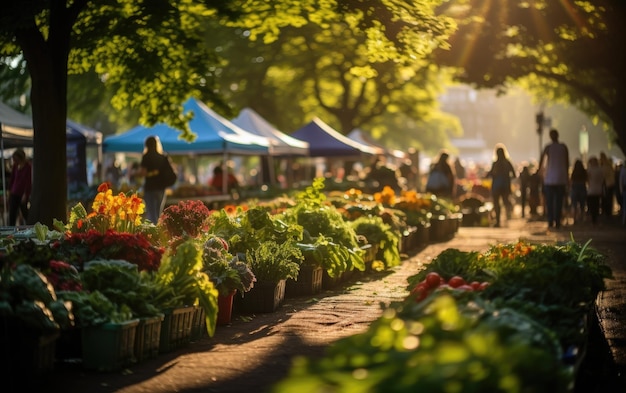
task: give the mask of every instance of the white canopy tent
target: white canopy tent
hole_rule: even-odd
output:
[[[274,142],[273,144],[272,153],[273,156],[305,156],[309,154],[309,143],[292,137],[278,130],[251,108],[245,108],[240,111],[238,116],[232,120],[234,124],[249,132],[265,137]]]
[[[272,143],[272,152],[268,159],[273,161],[274,158],[285,158],[286,180],[287,187],[291,186],[293,182],[293,159],[298,156],[305,157],[309,155],[309,143],[292,137],[278,130],[266,120],[251,108],[245,108],[240,111],[238,116],[232,120],[234,124],[249,132],[269,139]],[[269,163],[268,166],[274,166]]]

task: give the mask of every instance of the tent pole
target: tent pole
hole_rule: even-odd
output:
[[[2,220],[3,224],[6,224],[7,205],[7,201],[6,199],[7,195],[6,186],[6,171],[4,157],[4,139],[2,133],[2,124],[0,124],[0,153],[2,160],[2,170],[1,168],[2,176],[2,186],[3,196],[2,194],[3,202],[3,207]]]
[[[222,193],[224,194],[228,194],[228,177],[229,173],[228,158],[228,154],[226,149],[224,149],[224,153],[222,163],[221,162],[222,168]]]

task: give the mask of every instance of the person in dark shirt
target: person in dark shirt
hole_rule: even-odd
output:
[[[223,170],[220,164],[214,168],[213,176],[209,182],[209,186],[212,190],[217,191],[223,191],[223,184],[224,180],[223,175]],[[232,173],[228,173],[227,182],[227,190],[228,192],[239,187],[239,184],[236,177]]]
[[[24,222],[28,215],[28,204],[31,192],[32,184],[32,171],[31,166],[26,157],[25,152],[21,149],[16,149],[12,156],[13,166],[10,180],[9,203],[9,226],[15,226],[17,222],[18,216],[21,213]]]
[[[144,217],[156,225],[163,210],[165,203],[165,188],[159,183],[158,174],[165,158],[160,140],[157,136],[150,136],[145,139],[145,146],[140,166],[140,175],[145,178],[143,190],[144,191],[145,215]]]

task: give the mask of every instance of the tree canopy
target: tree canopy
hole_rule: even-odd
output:
[[[380,126],[391,117],[380,110],[401,114],[396,119],[414,120],[420,100],[429,100],[429,86],[420,85],[431,66],[425,67],[425,58],[438,65],[458,67],[458,79],[483,87],[505,88],[520,80],[547,99],[570,102],[614,128],[616,144],[626,152],[626,115],[624,108],[624,38],[622,22],[626,5],[620,0],[424,0],[420,1],[356,0],[232,0],[104,0],[96,2],[85,0],[6,0],[0,6],[0,72],[18,75],[9,87],[16,90],[28,83],[13,64],[25,63],[30,82],[34,137],[32,212],[29,221],[51,225],[53,219],[66,218],[65,125],[67,115],[68,75],[80,75],[107,86],[112,104],[119,111],[138,110],[140,122],[149,126],[163,120],[180,129],[182,138],[193,138],[182,115],[182,103],[191,95],[228,113],[228,89],[221,85],[224,68],[218,48],[205,45],[207,21],[217,21],[240,29],[249,39],[267,44],[267,55],[299,54],[293,69],[285,59],[259,68],[260,80],[247,79],[247,85],[268,81],[263,88],[276,87],[282,82],[303,82],[303,91],[315,97],[315,101],[300,100],[302,114],[314,104],[335,115],[340,128],[345,131],[368,120]],[[97,106],[97,99],[83,104]]]
[[[182,116],[182,103],[191,95],[217,106],[224,103],[216,93],[216,76],[213,71],[218,60],[213,49],[203,46],[201,38],[202,26],[208,19],[241,14],[241,19],[253,38],[260,37],[269,43],[278,37],[281,29],[289,26],[300,27],[312,22],[323,27],[330,21],[344,20],[366,32],[368,54],[372,60],[401,59],[405,61],[434,47],[424,47],[421,36],[446,30],[450,22],[436,16],[433,9],[439,0],[427,0],[417,3],[391,3],[381,0],[366,2],[347,0],[321,2],[310,0],[288,0],[274,1],[246,0],[225,2],[217,0],[143,0],[106,0],[95,2],[84,0],[51,1],[43,0],[7,0],[0,7],[0,55],[6,64],[20,56],[25,60],[31,83],[30,96],[35,134],[34,139],[32,209],[28,221],[51,225],[54,219],[66,219],[66,177],[65,126],[67,111],[67,74],[94,73],[113,90],[112,105],[118,109],[136,108],[141,112],[140,121],[148,126],[163,120],[182,130],[182,138],[193,138],[187,127],[187,119]],[[442,36],[439,43],[429,42],[428,46],[442,44],[446,39]]]
[[[493,87],[505,90],[514,83],[521,82],[529,90],[535,93],[545,101],[566,102],[574,105],[596,120],[605,122],[616,144],[626,153],[626,113],[623,109],[626,102],[626,76],[623,71],[626,65],[624,50],[626,33],[623,21],[626,14],[626,2],[619,0],[590,0],[586,1],[564,0],[454,0],[443,3],[437,11],[452,17],[458,22],[458,28],[451,37],[449,48],[437,51],[436,63],[459,68],[458,80],[480,87]]]

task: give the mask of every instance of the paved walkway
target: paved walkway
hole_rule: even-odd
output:
[[[402,265],[388,272],[356,276],[352,281],[332,290],[326,290],[316,296],[288,299],[277,312],[257,315],[251,318],[236,317],[230,326],[219,326],[215,336],[192,343],[186,348],[148,360],[120,372],[108,373],[87,372],[75,365],[61,365],[55,373],[48,392],[121,392],[125,393],[148,392],[267,392],[271,385],[285,376],[294,357],[301,355],[314,357],[322,354],[324,348],[337,339],[364,331],[380,314],[382,305],[406,297],[406,279],[421,269],[446,248],[455,248],[468,251],[479,251],[499,242],[512,242],[522,238],[549,243],[569,239],[571,233],[576,241],[583,243],[592,238],[592,245],[609,256],[609,261],[616,278],[607,282],[607,289],[597,300],[598,317],[606,346],[594,344],[594,360],[595,368],[585,372],[584,392],[626,392],[625,386],[611,390],[624,381],[626,364],[626,229],[609,225],[594,229],[583,225],[564,228],[557,232],[548,232],[543,222],[514,219],[505,222],[502,228],[462,227],[452,240],[429,245],[409,255]],[[598,375],[602,376],[603,383],[595,383]]]

